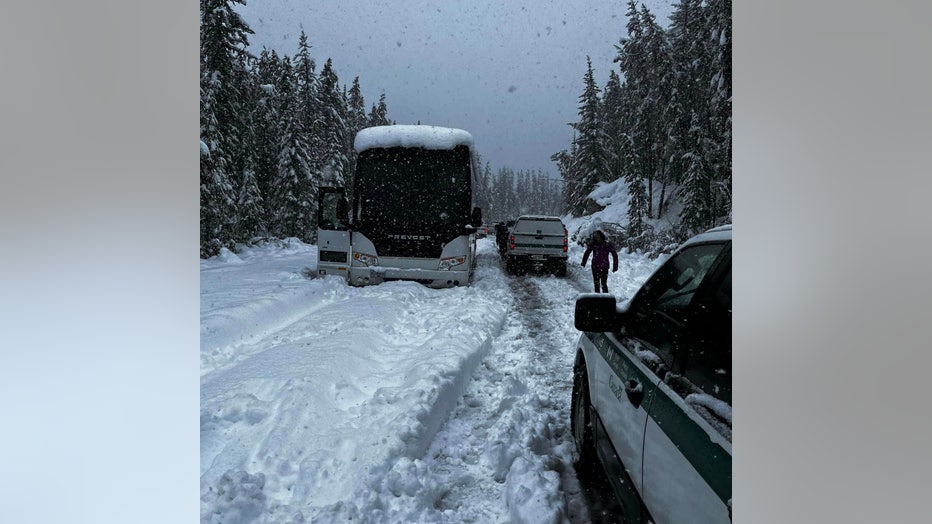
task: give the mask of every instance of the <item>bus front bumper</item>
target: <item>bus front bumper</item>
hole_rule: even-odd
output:
[[[378,284],[389,281],[415,281],[436,288],[448,288],[468,284],[469,276],[469,271],[465,268],[461,270],[457,268],[449,270],[430,270],[415,268],[408,269],[393,267],[365,267],[351,266],[347,280],[349,284],[356,286],[362,286]]]

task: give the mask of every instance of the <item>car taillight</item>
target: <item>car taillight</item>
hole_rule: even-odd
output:
[[[568,240],[567,236],[564,236],[563,245],[563,251],[565,254],[568,250]]]
[[[514,248],[515,250],[515,238],[513,234],[512,236],[511,234],[510,239],[509,249],[513,250]]]

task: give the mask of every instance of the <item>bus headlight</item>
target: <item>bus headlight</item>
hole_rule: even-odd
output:
[[[354,252],[353,255],[354,260],[356,260],[368,266],[378,266],[378,258],[377,256],[359,252]]]
[[[457,256],[456,257],[444,258],[440,260],[439,270],[449,270],[453,267],[462,264],[466,261],[466,256]]]

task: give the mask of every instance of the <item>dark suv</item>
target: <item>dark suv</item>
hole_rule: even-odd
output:
[[[731,515],[732,479],[731,417],[731,225],[710,230],[686,241],[651,276],[631,299],[617,303],[614,296],[603,294],[583,294],[576,300],[575,327],[583,332],[577,342],[571,422],[578,455],[577,469],[582,472],[600,462],[624,511],[627,523],[651,521],[658,524],[690,522],[705,523],[729,522]]]

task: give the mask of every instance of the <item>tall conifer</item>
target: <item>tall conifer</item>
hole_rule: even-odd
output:
[[[316,233],[316,201],[317,185],[312,173],[305,135],[297,109],[300,105],[296,83],[290,60],[287,56],[283,59],[281,77],[278,84],[280,118],[281,122],[277,171],[272,190],[272,200],[278,210],[274,224],[274,231],[279,237],[294,236],[305,241],[311,241]]]
[[[200,120],[200,137],[209,149],[209,161],[202,163],[200,176],[201,198],[201,238],[202,254],[213,255],[221,244],[230,244],[235,240],[236,206],[236,178],[243,175],[245,149],[240,139],[243,130],[242,97],[249,34],[253,32],[233,9],[233,4],[243,4],[242,0],[200,0],[200,85],[201,97]]]
[[[340,89],[338,77],[333,68],[332,60],[328,58],[321,72],[319,98],[320,102],[323,144],[323,148],[320,166],[323,183],[327,185],[344,186],[344,174],[348,161],[345,149],[345,143],[347,134],[346,109],[346,102]]]
[[[600,90],[595,81],[590,57],[587,57],[587,68],[584,78],[584,90],[579,99],[579,121],[574,125],[577,133],[576,141],[575,168],[578,174],[578,186],[575,191],[571,204],[574,212],[581,214],[585,211],[585,201],[589,193],[594,190],[598,182],[608,180],[608,163],[606,157],[604,132],[601,120],[601,102],[599,96]]]

